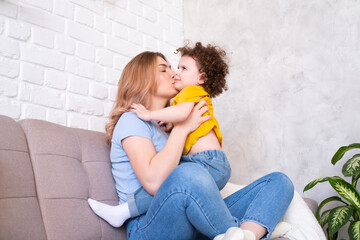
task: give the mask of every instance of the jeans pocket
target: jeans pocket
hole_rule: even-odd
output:
[[[190,163],[188,162],[193,163],[196,161],[193,161],[192,157],[191,159],[191,155],[185,155],[187,156],[182,156],[180,159],[180,163],[178,164],[186,163]]]
[[[230,165],[226,159],[212,158],[211,158],[207,160],[208,170],[211,175],[216,183],[220,191],[224,186],[225,186],[229,179],[231,175],[231,169]]]

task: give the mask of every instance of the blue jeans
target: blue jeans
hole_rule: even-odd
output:
[[[268,232],[263,239],[268,239],[277,224],[281,219],[292,199],[294,191],[293,184],[287,176],[281,173],[272,173],[261,178],[223,200],[221,196],[218,188],[214,180],[206,169],[197,164],[191,163],[183,163],[173,170],[160,187],[155,195],[147,213],[127,221],[127,235],[128,239],[140,240],[165,239],[184,240],[197,239],[199,233],[208,238],[212,239],[219,234],[226,232],[227,229],[234,226],[239,227],[242,222],[248,221],[252,221],[260,224],[266,228]]]
[[[213,178],[219,190],[223,189],[230,177],[231,173],[231,168],[226,156],[224,152],[219,150],[207,150],[191,155],[182,156],[180,162],[182,164],[188,162],[197,163],[207,169],[210,174]]]
[[[181,157],[180,164],[187,163],[196,163],[208,170],[208,171],[213,178],[220,191],[224,186],[225,186],[229,179],[231,174],[231,169],[230,165],[227,160],[226,156],[224,152],[219,150],[208,150],[191,155],[183,156]],[[152,201],[153,197],[149,194],[141,187],[133,194],[129,194],[127,197],[131,217],[136,217],[147,212]]]

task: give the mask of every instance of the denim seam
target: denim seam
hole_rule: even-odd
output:
[[[140,228],[137,229],[140,231],[142,231],[146,229],[152,222],[154,218],[155,218],[162,207],[169,198],[176,194],[184,194],[188,196],[194,200],[194,201],[197,205],[203,214],[205,218],[209,224],[213,229],[215,232],[219,233],[219,232],[211,222],[208,217],[206,213],[204,212],[200,206],[200,203],[190,194],[186,192],[178,191],[176,192],[172,192],[174,193],[169,194],[169,196],[162,201],[162,203],[155,213],[154,213],[152,217],[147,223],[144,227]]]
[[[263,191],[264,187],[261,188],[261,189],[256,195],[251,202],[246,211],[244,214],[245,216],[249,210],[253,205],[254,202],[260,193]],[[269,180],[265,180],[265,181],[259,183],[257,186],[261,184],[261,183],[265,183],[268,184],[269,182]]]
[[[236,200],[228,203],[228,208],[230,208],[240,199],[234,199]],[[255,187],[264,182],[265,181],[266,181],[268,180],[264,180],[263,182],[259,182],[258,184],[253,187]],[[243,194],[245,195],[250,191],[252,190],[250,188],[248,191]]]
[[[267,229],[267,233],[265,239],[266,239],[271,235],[268,235],[272,233],[273,229],[270,229],[268,225],[267,227],[261,220],[253,218],[246,218],[248,219],[243,218],[242,220],[241,218],[240,226],[243,222],[250,221],[248,220],[258,223]],[[263,186],[259,192],[258,192],[253,200],[247,209],[248,210],[244,213],[244,217],[246,215],[249,210],[253,205],[253,204],[257,197],[264,189],[264,187]],[[267,179],[262,182],[261,181],[258,185],[262,183],[266,182],[267,185],[271,180],[272,179]]]

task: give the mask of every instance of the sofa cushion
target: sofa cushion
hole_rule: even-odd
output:
[[[23,131],[19,124],[10,118],[4,116],[0,116],[0,239],[46,239],[46,235],[36,194],[36,190],[31,162],[28,153],[28,149],[26,139]]]
[[[118,205],[118,198],[111,172],[111,167],[109,159],[109,148],[105,142],[103,133],[66,127],[39,120],[21,120],[20,123],[25,133],[29,147],[29,151],[34,173],[39,203],[48,239],[125,239],[125,228],[115,229],[96,216],[89,207],[87,201],[89,197],[114,205]]]

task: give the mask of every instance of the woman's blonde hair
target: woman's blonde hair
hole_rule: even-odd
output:
[[[136,56],[127,64],[122,72],[118,85],[117,97],[113,108],[109,116],[109,121],[106,125],[105,129],[106,131],[105,140],[110,146],[114,130],[116,124],[123,113],[129,111],[132,103],[140,103],[149,109],[151,101],[151,94],[156,93],[157,85],[155,77],[156,73],[156,67],[157,57],[160,57],[167,61],[164,55],[158,52],[151,52],[147,51],[141,53]]]

